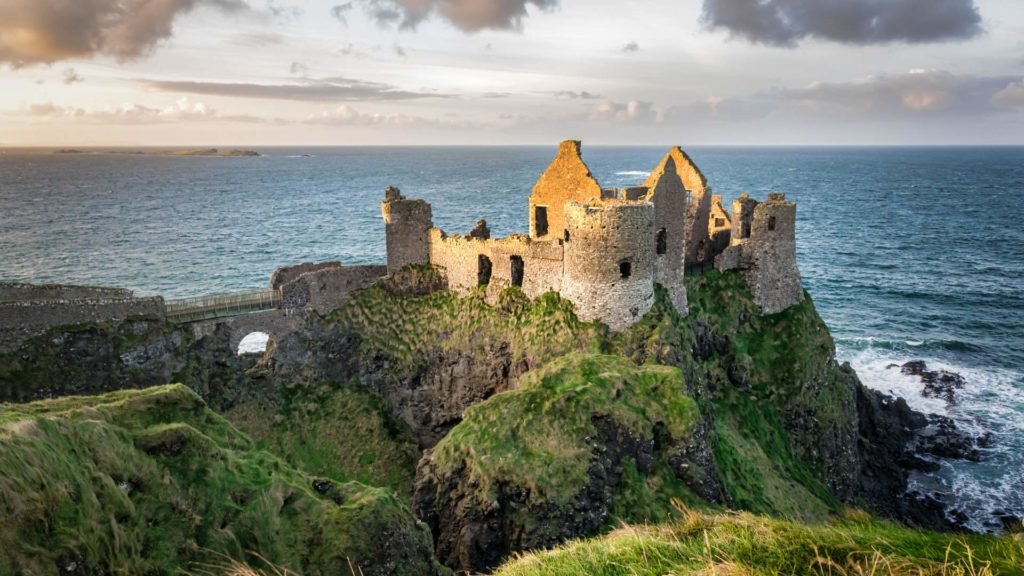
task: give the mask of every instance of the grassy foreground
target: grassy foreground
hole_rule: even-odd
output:
[[[350,564],[365,574],[437,574],[445,572],[433,561],[429,532],[388,492],[354,483],[342,484],[301,473],[269,453],[255,449],[249,439],[212,411],[187,387],[176,385],[90,397],[71,397],[20,405],[0,405],[0,575],[171,575],[195,565],[230,557],[260,565],[264,560],[308,575],[347,574]]]
[[[496,571],[496,576],[656,576],[693,574],[708,575],[772,575],[781,574],[854,576],[975,576],[1024,574],[1024,535],[998,537],[988,536],[954,536],[909,529],[870,519],[861,512],[848,512],[843,519],[828,525],[808,525],[740,513],[709,514],[684,510],[679,521],[658,526],[625,526],[604,537],[570,543],[554,550],[517,556]]]

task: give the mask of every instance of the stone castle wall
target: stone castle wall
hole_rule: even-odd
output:
[[[711,255],[712,259],[723,252],[730,244],[732,227],[731,219],[723,204],[721,195],[714,195],[710,206],[708,222],[708,227],[711,246]]]
[[[732,227],[730,244],[738,244],[744,241],[750,236],[754,214],[754,210],[758,202],[744,193],[733,202],[733,208]]]
[[[87,298],[98,298],[111,300],[132,298],[133,292],[127,289],[89,286],[59,285],[54,284],[40,285],[21,283],[0,283],[0,302],[36,301],[41,300],[71,300]]]
[[[295,280],[305,274],[330,269],[337,269],[343,267],[340,261],[327,261],[329,262],[309,263],[303,263],[291,266],[279,268],[272,274],[269,287],[273,290],[279,290],[289,283]]]
[[[0,352],[7,352],[17,348],[26,341],[59,326],[122,321],[131,317],[148,317],[162,319],[166,317],[164,302],[160,296],[149,298],[94,298],[60,299],[7,302],[0,303]]]
[[[521,235],[515,235],[502,239],[485,239],[462,236],[446,236],[440,229],[433,229],[430,237],[431,263],[444,270],[450,289],[460,294],[465,294],[484,285],[488,296],[491,301],[503,290],[513,285],[513,256],[522,259],[523,266],[522,291],[530,297],[536,297],[548,291],[559,291],[561,286],[563,253],[562,240],[540,241]],[[490,266],[490,275],[485,283],[482,267]]]
[[[751,235],[743,248],[744,272],[749,289],[764,314],[775,314],[803,301],[804,294],[796,259],[795,229],[796,225],[796,204],[786,202],[782,194],[770,194],[767,201],[756,206],[752,223]]]
[[[688,195],[672,155],[668,154],[647,180],[649,191],[645,199],[654,205],[654,221],[653,228],[654,240],[652,252],[654,256],[655,280],[667,289],[676,308],[682,314],[687,314],[687,302],[684,276],[686,263],[687,237],[689,230],[688,221],[681,216],[688,212]]]
[[[388,266],[380,265],[352,266],[336,266],[332,265],[313,270],[300,275],[281,287],[282,307],[285,311],[312,310],[323,316],[335,310],[345,304],[355,292],[369,287],[388,274]]]
[[[430,262],[430,231],[433,227],[431,205],[423,200],[411,200],[403,197],[398,189],[389,188],[382,206],[382,213],[385,223],[386,244],[388,260],[387,264],[389,272],[394,272],[408,264],[426,264]]]
[[[602,189],[581,157],[581,143],[577,141],[566,141],[561,143],[557,156],[542,175],[534,187],[529,200],[530,237],[535,238],[563,237],[565,227],[563,214],[566,202],[575,201],[583,203],[602,200]],[[541,234],[538,227],[538,206],[546,210],[547,234]]]
[[[564,274],[561,294],[574,303],[577,314],[583,320],[601,320],[614,330],[622,330],[632,325],[651,309],[654,299],[655,238],[653,234],[655,217],[654,205],[647,203],[609,203],[590,205],[571,202],[565,206],[566,223],[570,239],[565,244]],[[628,270],[622,267],[628,263]]]

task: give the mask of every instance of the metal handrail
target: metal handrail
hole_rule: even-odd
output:
[[[237,315],[277,308],[281,306],[281,292],[276,290],[255,291],[202,296],[167,300],[165,304],[168,319],[179,322],[186,322]]]

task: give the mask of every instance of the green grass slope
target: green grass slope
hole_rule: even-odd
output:
[[[212,411],[187,387],[176,385],[90,397],[70,397],[28,404],[0,406],[0,562],[0,574],[24,575],[73,574],[148,575],[178,574],[196,562],[221,561],[225,556],[260,564],[261,558],[308,575],[347,573],[350,560],[366,574],[430,574],[443,572],[433,561],[429,533],[413,519],[401,503],[385,491],[353,483],[341,484],[303,474],[269,453],[255,449],[249,439]]]
[[[909,529],[869,519],[862,513],[850,513],[842,519],[827,525],[809,525],[740,513],[709,514],[685,511],[678,521],[658,526],[623,527],[604,537],[570,543],[555,550],[524,555],[511,560],[495,572],[495,576],[573,576],[584,574],[595,576],[734,575],[897,576],[979,576],[1024,574],[1024,539],[1020,536],[954,536]]]

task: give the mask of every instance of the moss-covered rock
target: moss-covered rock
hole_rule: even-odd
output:
[[[434,574],[444,572],[433,560],[429,532],[388,492],[354,483],[343,484],[297,471],[269,453],[255,449],[252,443],[185,386],[175,385],[89,397],[69,397],[27,404],[0,406],[0,550],[0,574],[177,574],[197,562],[221,561],[225,556],[259,565],[264,559],[307,575],[348,573],[350,561],[366,574]]]
[[[628,519],[658,518],[665,510],[647,507],[652,488],[663,497],[672,494],[695,504],[703,501],[696,493],[714,494],[721,489],[705,443],[697,404],[684,394],[680,370],[658,365],[639,366],[620,356],[570,354],[526,375],[516,390],[502,393],[467,410],[465,419],[421,461],[416,490],[416,511],[434,528],[439,558],[450,565],[473,571],[491,568],[510,552],[554,545],[571,537],[589,534],[606,525],[616,512]],[[620,504],[633,502],[637,510]]]

